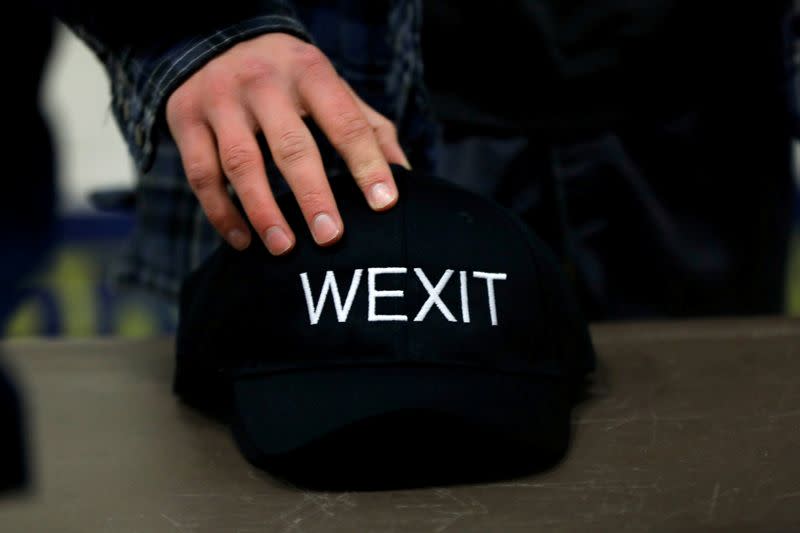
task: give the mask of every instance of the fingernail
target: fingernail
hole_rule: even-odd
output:
[[[313,234],[315,241],[319,244],[325,244],[336,238],[341,231],[331,216],[325,213],[321,213],[313,219]]]
[[[403,160],[401,163],[402,166],[407,170],[411,171],[412,169],[411,165],[404,153],[403,156]]]
[[[382,209],[388,206],[394,202],[396,198],[396,196],[390,188],[390,187],[383,183],[377,183],[370,188],[368,196],[369,196],[369,203],[373,209]]]
[[[274,255],[281,255],[287,252],[292,246],[292,242],[284,230],[278,226],[271,226],[265,233],[265,240],[268,250]]]
[[[234,229],[228,232],[227,241],[236,249],[241,251],[248,247],[250,239],[248,234],[238,229]]]

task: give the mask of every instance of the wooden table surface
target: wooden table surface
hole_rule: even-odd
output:
[[[313,492],[288,485],[247,464],[225,428],[179,404],[171,393],[172,340],[22,340],[5,342],[2,351],[27,397],[34,483],[27,492],[0,498],[0,532],[81,532],[432,531],[800,531],[800,321],[782,318],[753,319],[631,323],[593,325],[592,332],[601,362],[592,397],[575,412],[575,438],[566,460],[547,472],[511,481],[391,491],[349,492]]]

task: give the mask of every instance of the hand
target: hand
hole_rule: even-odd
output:
[[[329,60],[315,47],[287,34],[271,33],[239,44],[208,63],[174,91],[167,101],[166,114],[169,127],[179,149],[187,179],[211,224],[235,248],[241,250],[250,246],[250,230],[227,194],[227,182],[231,183],[252,225],[271,253],[277,256],[286,253],[294,246],[295,236],[278,207],[270,189],[256,135],[262,131],[272,156],[296,198],[315,241],[321,245],[329,245],[341,238],[344,228],[324,170],[319,150],[302,117],[310,116],[341,155],[372,208],[378,211],[388,209],[396,203],[398,194],[389,166],[392,162],[408,167],[407,159],[398,143],[395,127],[391,122],[364,103],[338,75]]]

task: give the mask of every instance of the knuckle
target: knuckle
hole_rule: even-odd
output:
[[[358,161],[353,168],[353,177],[362,189],[367,189],[372,185],[385,180],[384,164],[379,160],[373,159]]]
[[[296,63],[299,68],[299,78],[319,77],[326,70],[327,60],[326,56],[315,46],[307,44],[303,44],[295,47],[295,55]]]
[[[311,152],[310,142],[304,134],[297,130],[288,130],[279,137],[276,148],[276,159],[280,162],[291,165],[307,159]]]
[[[245,86],[261,86],[275,82],[280,77],[280,73],[277,67],[269,61],[259,57],[251,57],[244,61],[241,69],[235,74],[239,83]]]
[[[187,163],[186,170],[186,174],[187,180],[192,188],[197,191],[206,189],[213,185],[217,181],[218,177],[211,166],[198,161]]]
[[[297,195],[297,200],[300,206],[308,213],[315,213],[324,210],[323,207],[326,205],[327,201],[326,195],[320,191],[311,189],[309,190],[304,190]]]
[[[204,209],[207,218],[212,225],[219,230],[223,230],[227,227],[228,223],[228,218],[223,208],[216,206],[206,206]]]
[[[324,62],[325,57],[321,50],[315,46],[307,43],[298,43],[298,45],[294,47],[294,52],[299,63],[304,66],[312,66]]]
[[[362,139],[372,131],[368,122],[362,114],[355,112],[341,112],[336,119],[336,129],[339,135],[338,143],[341,145],[347,145]]]
[[[391,121],[384,118],[377,124],[376,128],[385,136],[393,138],[397,138],[397,128],[395,124]]]
[[[234,143],[224,147],[221,151],[221,163],[227,175],[233,178],[238,178],[252,170],[257,163],[258,151],[242,143]]]
[[[210,74],[205,81],[205,94],[208,102],[212,105],[219,105],[231,99],[235,91],[233,85],[232,81],[226,73],[215,73]]]
[[[184,124],[192,119],[196,115],[197,103],[192,93],[183,87],[172,93],[167,102],[166,109],[166,117],[169,124],[175,125]]]

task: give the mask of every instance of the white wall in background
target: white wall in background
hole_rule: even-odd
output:
[[[42,105],[50,124],[56,151],[61,210],[66,212],[83,211],[90,209],[87,198],[89,192],[97,188],[129,186],[135,181],[132,160],[111,112],[109,84],[101,63],[85,45],[63,26],[59,26],[45,75],[42,96]]]

